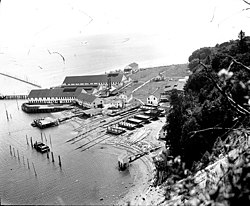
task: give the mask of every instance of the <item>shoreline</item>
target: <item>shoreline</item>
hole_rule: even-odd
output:
[[[126,187],[126,191],[122,192],[121,195],[114,202],[115,205],[125,205],[129,202],[134,205],[143,200],[142,195],[146,193],[149,189],[154,176],[154,166],[150,154],[148,154],[135,161],[131,163],[128,169],[131,176],[131,184]],[[131,136],[131,132],[127,132],[127,134],[121,138],[112,138],[98,145],[94,148],[98,150],[98,147],[107,145],[107,147],[112,147],[112,154],[117,156],[125,150],[132,154],[140,153],[140,151],[144,146],[148,146],[151,148],[159,145],[157,138],[157,133],[162,124],[160,120],[152,121],[152,123],[144,125],[144,127],[134,130]],[[87,120],[78,118],[74,118],[64,123],[68,124],[69,128],[68,132],[77,134],[81,133],[81,131],[86,129],[84,126],[87,122],[91,123],[91,119]],[[61,112],[51,113],[51,115],[57,118],[64,117],[70,115],[71,111],[63,111]],[[142,139],[139,143],[143,143],[142,147],[138,144],[133,142],[137,139]],[[2,202],[6,205],[6,201],[2,198]],[[144,136],[147,135],[147,138]]]
[[[2,82],[1,86],[0,95],[28,95],[30,90],[35,89],[37,89],[37,87],[27,84],[23,82],[19,81],[0,75],[0,82]],[[181,63],[156,63],[153,61],[145,61],[146,63],[141,62],[137,61],[140,66],[140,70],[142,71],[146,70],[155,69],[153,70],[160,69],[166,67],[176,66],[181,65],[185,65],[186,63],[185,62]],[[64,80],[65,76],[70,76],[69,74],[64,72],[60,77],[59,75],[59,79],[54,80],[56,79],[51,80],[46,73],[42,73],[40,74],[45,81],[45,83],[41,84],[42,88],[47,88],[56,87],[62,84],[63,78]],[[123,70],[126,65],[114,67],[119,69],[108,69],[109,67],[106,69],[100,71],[100,70],[90,73],[87,72],[86,75],[94,75],[110,73],[118,71],[123,71]],[[38,85],[40,81],[35,78],[33,73],[31,76],[31,81],[37,83]],[[84,75],[80,72],[76,73],[78,74],[71,74],[74,75],[80,75],[78,76]],[[19,77],[23,79],[25,78],[23,77]],[[18,87],[16,86],[17,84],[18,82]],[[15,88],[14,90],[12,89]]]
[[[128,203],[132,205],[136,205],[136,203],[143,199],[140,197],[152,186],[152,182],[154,178],[154,172],[155,168],[152,161],[151,162],[150,157],[145,156],[135,161],[131,164],[129,165],[128,169],[130,174],[133,179],[133,183],[124,197],[120,198],[115,204],[116,205],[127,205]],[[127,149],[129,148],[119,145],[107,143],[103,143],[103,145],[110,147],[115,149],[114,155],[118,155],[124,151],[128,151],[128,153],[133,153],[133,148]]]
[[[152,159],[150,153],[129,164],[128,169],[132,179],[133,183],[126,193],[116,201],[115,200],[115,205],[141,205],[145,200],[148,191],[152,191],[152,185],[154,180],[155,174],[155,167]],[[149,144],[151,143],[154,145],[159,144],[160,141],[155,138],[158,131],[161,126],[161,120],[157,120],[156,122],[153,122],[143,128],[134,131],[132,135],[128,138],[123,137],[125,141],[129,141],[129,138],[134,139],[144,135],[147,134],[147,138],[142,141]],[[112,154],[118,156],[126,150],[129,154],[133,154],[137,153],[139,149],[135,147],[134,148],[128,144],[120,141],[122,140],[112,138],[112,140],[105,141],[96,147],[108,146],[106,147],[112,148]],[[76,118],[74,118],[67,123],[71,125],[72,131],[73,131],[80,126],[83,121],[86,121]],[[57,115],[64,116],[69,112],[58,112]],[[81,131],[77,131],[78,134]],[[158,153],[161,149],[157,151]]]
[[[140,159],[138,160],[132,164],[131,164],[129,169],[130,173],[133,177],[133,182],[134,186],[130,188],[128,192],[124,197],[119,200],[117,204],[120,205],[128,205],[126,204],[130,203],[130,205],[137,205],[137,204],[142,198],[142,196],[148,189],[152,184],[152,181],[154,177],[154,174],[149,171],[147,165],[146,166],[147,163],[153,163],[148,160],[146,160],[147,161],[149,162],[145,163],[146,158],[143,160]],[[153,171],[153,165],[151,164],[151,168]]]

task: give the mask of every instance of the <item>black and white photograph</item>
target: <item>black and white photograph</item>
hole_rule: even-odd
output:
[[[250,0],[77,0],[0,0],[0,205],[94,205],[145,206],[236,206],[250,205]]]

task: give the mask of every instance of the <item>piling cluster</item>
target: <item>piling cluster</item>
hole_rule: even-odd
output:
[[[26,167],[27,164],[27,169],[31,170],[29,158],[26,158],[23,154],[21,158],[20,157],[19,150],[14,148],[13,146],[9,145],[10,153],[10,155],[18,159],[19,162],[22,162],[25,167]],[[49,153],[51,153],[51,160],[54,164],[55,163],[54,154],[52,151],[50,152],[47,151],[46,153],[48,161],[49,159],[50,161],[50,157]],[[30,141],[29,142],[28,138],[26,134],[26,142],[29,147],[30,145],[33,150],[34,148],[34,146],[32,137],[30,137]],[[37,173],[34,162],[31,162],[34,173],[34,174],[37,178]],[[58,163],[61,169],[62,165],[61,161],[61,157],[59,154],[58,157]],[[52,149],[52,145],[51,136],[49,136],[50,140],[50,145]],[[46,136],[44,133],[45,142],[48,143],[46,142],[48,141]],[[43,143],[43,135],[41,132],[41,140]]]

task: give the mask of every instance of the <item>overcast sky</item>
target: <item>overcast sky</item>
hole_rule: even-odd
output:
[[[236,39],[238,34],[241,29],[246,32],[246,35],[250,35],[250,10],[243,10],[250,7],[241,0],[2,0],[0,6],[0,45],[2,48],[7,47],[13,49],[17,49],[27,45],[31,45],[35,42],[40,44],[61,39],[65,39],[77,36],[114,33],[122,33],[159,34],[168,41],[177,41],[183,39],[190,43],[184,46],[189,47],[195,44],[195,47],[212,46],[218,43],[232,39]],[[183,49],[189,49],[184,47]]]

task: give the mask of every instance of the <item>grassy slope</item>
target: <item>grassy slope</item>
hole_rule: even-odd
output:
[[[164,66],[149,68],[147,68],[129,76],[132,80],[134,80],[139,81],[133,83],[128,87],[120,92],[124,92],[127,96],[130,96],[132,91],[136,88],[141,85],[145,82],[155,77],[160,73],[164,72],[163,75],[166,79],[165,81],[155,82],[152,81],[141,88],[134,93],[134,97],[138,98],[145,102],[147,97],[154,91],[159,87],[159,88],[163,88],[166,86],[165,85],[174,83],[174,81],[168,81],[169,78],[173,78],[175,80],[179,80],[177,79],[182,78],[190,74],[187,71],[187,64],[180,64],[176,65]]]

